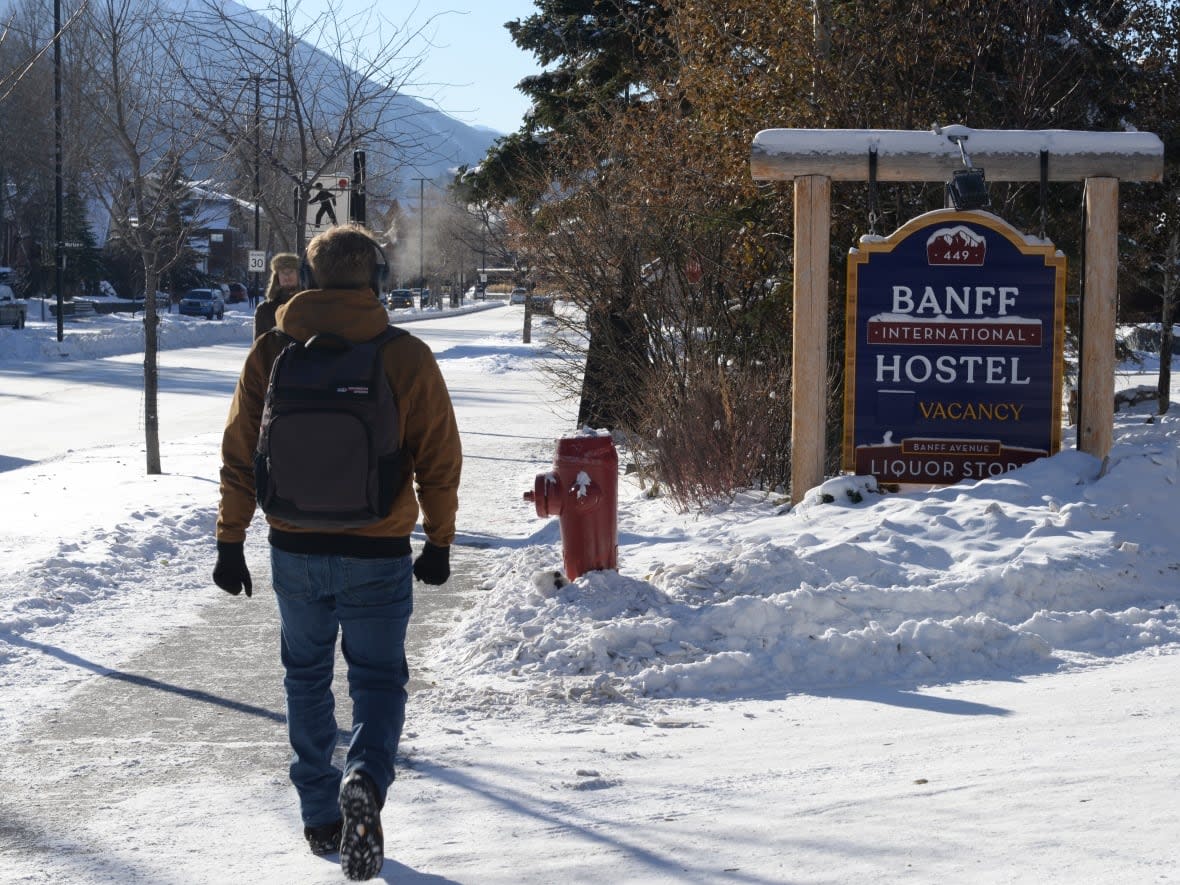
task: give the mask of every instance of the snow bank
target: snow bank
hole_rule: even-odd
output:
[[[65,359],[93,359],[144,351],[143,314],[119,313],[64,320],[63,341],[57,341],[56,319],[46,310],[47,320],[41,322],[39,302],[30,302],[28,324],[24,330],[0,329],[0,360],[35,361]],[[165,313],[160,315],[159,335],[160,349],[167,350],[251,340],[254,320],[251,313],[235,310],[230,305],[221,321]]]
[[[559,545],[526,547],[503,558],[479,601],[438,653],[469,688],[586,699],[753,696],[845,687],[867,681],[905,686],[961,680],[1012,677],[1180,642],[1180,609],[1174,601],[1180,566],[1172,532],[1180,467],[1180,419],[1172,415],[1149,422],[1143,412],[1120,416],[1117,442],[1104,474],[1098,461],[1071,449],[993,480],[910,494],[878,494],[869,478],[839,478],[814,491],[793,510],[774,500],[745,496],[711,514],[679,515],[633,488],[621,507],[620,573],[593,572],[561,587],[549,577]]]

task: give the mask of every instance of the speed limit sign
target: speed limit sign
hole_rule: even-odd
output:
[[[248,272],[253,273],[260,273],[265,271],[266,267],[266,252],[261,250],[250,250],[248,254]]]

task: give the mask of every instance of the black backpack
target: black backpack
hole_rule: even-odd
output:
[[[327,530],[352,528],[371,524],[386,517],[402,484],[402,454],[398,446],[399,410],[381,360],[382,346],[406,332],[390,325],[377,337],[357,344],[332,333],[319,333],[303,343],[291,339],[272,365],[255,456],[255,480],[258,505],[266,514],[301,527]]]

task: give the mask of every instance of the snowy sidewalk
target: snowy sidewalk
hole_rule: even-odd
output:
[[[52,869],[64,858],[85,857],[106,867],[113,881],[151,881],[149,872],[136,862],[138,852],[167,854],[167,819],[200,804],[196,781],[248,784],[265,772],[270,780],[284,772],[287,754],[273,596],[265,591],[250,601],[209,599],[196,624],[183,628],[112,671],[84,651],[25,639],[24,646],[78,669],[84,681],[65,707],[33,723],[6,754],[5,774],[0,774],[1,818],[15,823],[0,850],[9,862],[7,876],[26,864],[29,870]],[[225,818],[207,817],[210,839],[244,827],[240,817],[227,808]],[[160,818],[151,826],[127,809],[140,807],[152,796],[172,796],[156,806]],[[11,782],[7,772],[20,772],[20,782]]]
[[[22,638],[12,644],[76,670],[79,685],[62,708],[32,722],[6,751],[0,781],[0,882],[43,881],[39,876],[54,871],[50,881],[156,883],[170,870],[184,882],[307,881],[301,868],[326,863],[305,855],[294,794],[285,776],[289,758],[278,647],[279,626],[267,561],[255,555],[250,563],[255,584],[255,596],[232,598],[209,585],[198,619],[113,669],[75,649]],[[423,646],[445,629],[471,580],[471,548],[456,549],[454,577],[441,591],[418,584],[407,652],[412,662],[411,694],[426,687],[416,665],[424,659]],[[231,843],[253,866],[260,851],[297,859],[289,879],[257,869],[244,879],[221,864]],[[347,744],[351,710],[343,664],[339,657],[334,687],[340,728],[339,759]],[[176,856],[177,830],[205,830],[206,836],[182,840],[190,857]]]

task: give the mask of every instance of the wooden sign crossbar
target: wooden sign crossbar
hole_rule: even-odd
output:
[[[754,138],[751,154],[751,169],[754,180],[789,180],[806,175],[823,175],[834,181],[868,181],[870,150],[877,150],[877,180],[886,182],[947,181],[955,170],[963,168],[959,142],[974,166],[984,168],[989,181],[1039,181],[1041,150],[1049,153],[1047,179],[1058,183],[1104,177],[1133,181],[1160,181],[1162,174],[1163,144],[1155,134],[1143,132],[1092,132],[1057,130],[975,130],[955,124],[936,131],[771,129],[759,132]]]
[[[964,155],[992,181],[1040,181],[1042,151],[1048,151],[1047,178],[1051,181],[1084,181],[1086,230],[1083,317],[1086,333],[1082,351],[1078,449],[1103,459],[1109,454],[1113,436],[1114,341],[1117,298],[1118,181],[1161,181],[1163,173],[1163,143],[1154,133],[1051,130],[978,130],[956,125],[926,131],[771,129],[756,134],[751,150],[751,173],[756,181],[794,181],[794,304],[791,499],[796,503],[824,478],[827,380],[827,324],[831,181],[868,181],[870,151],[877,151],[876,179],[887,182],[948,180],[956,169],[964,168]]]

